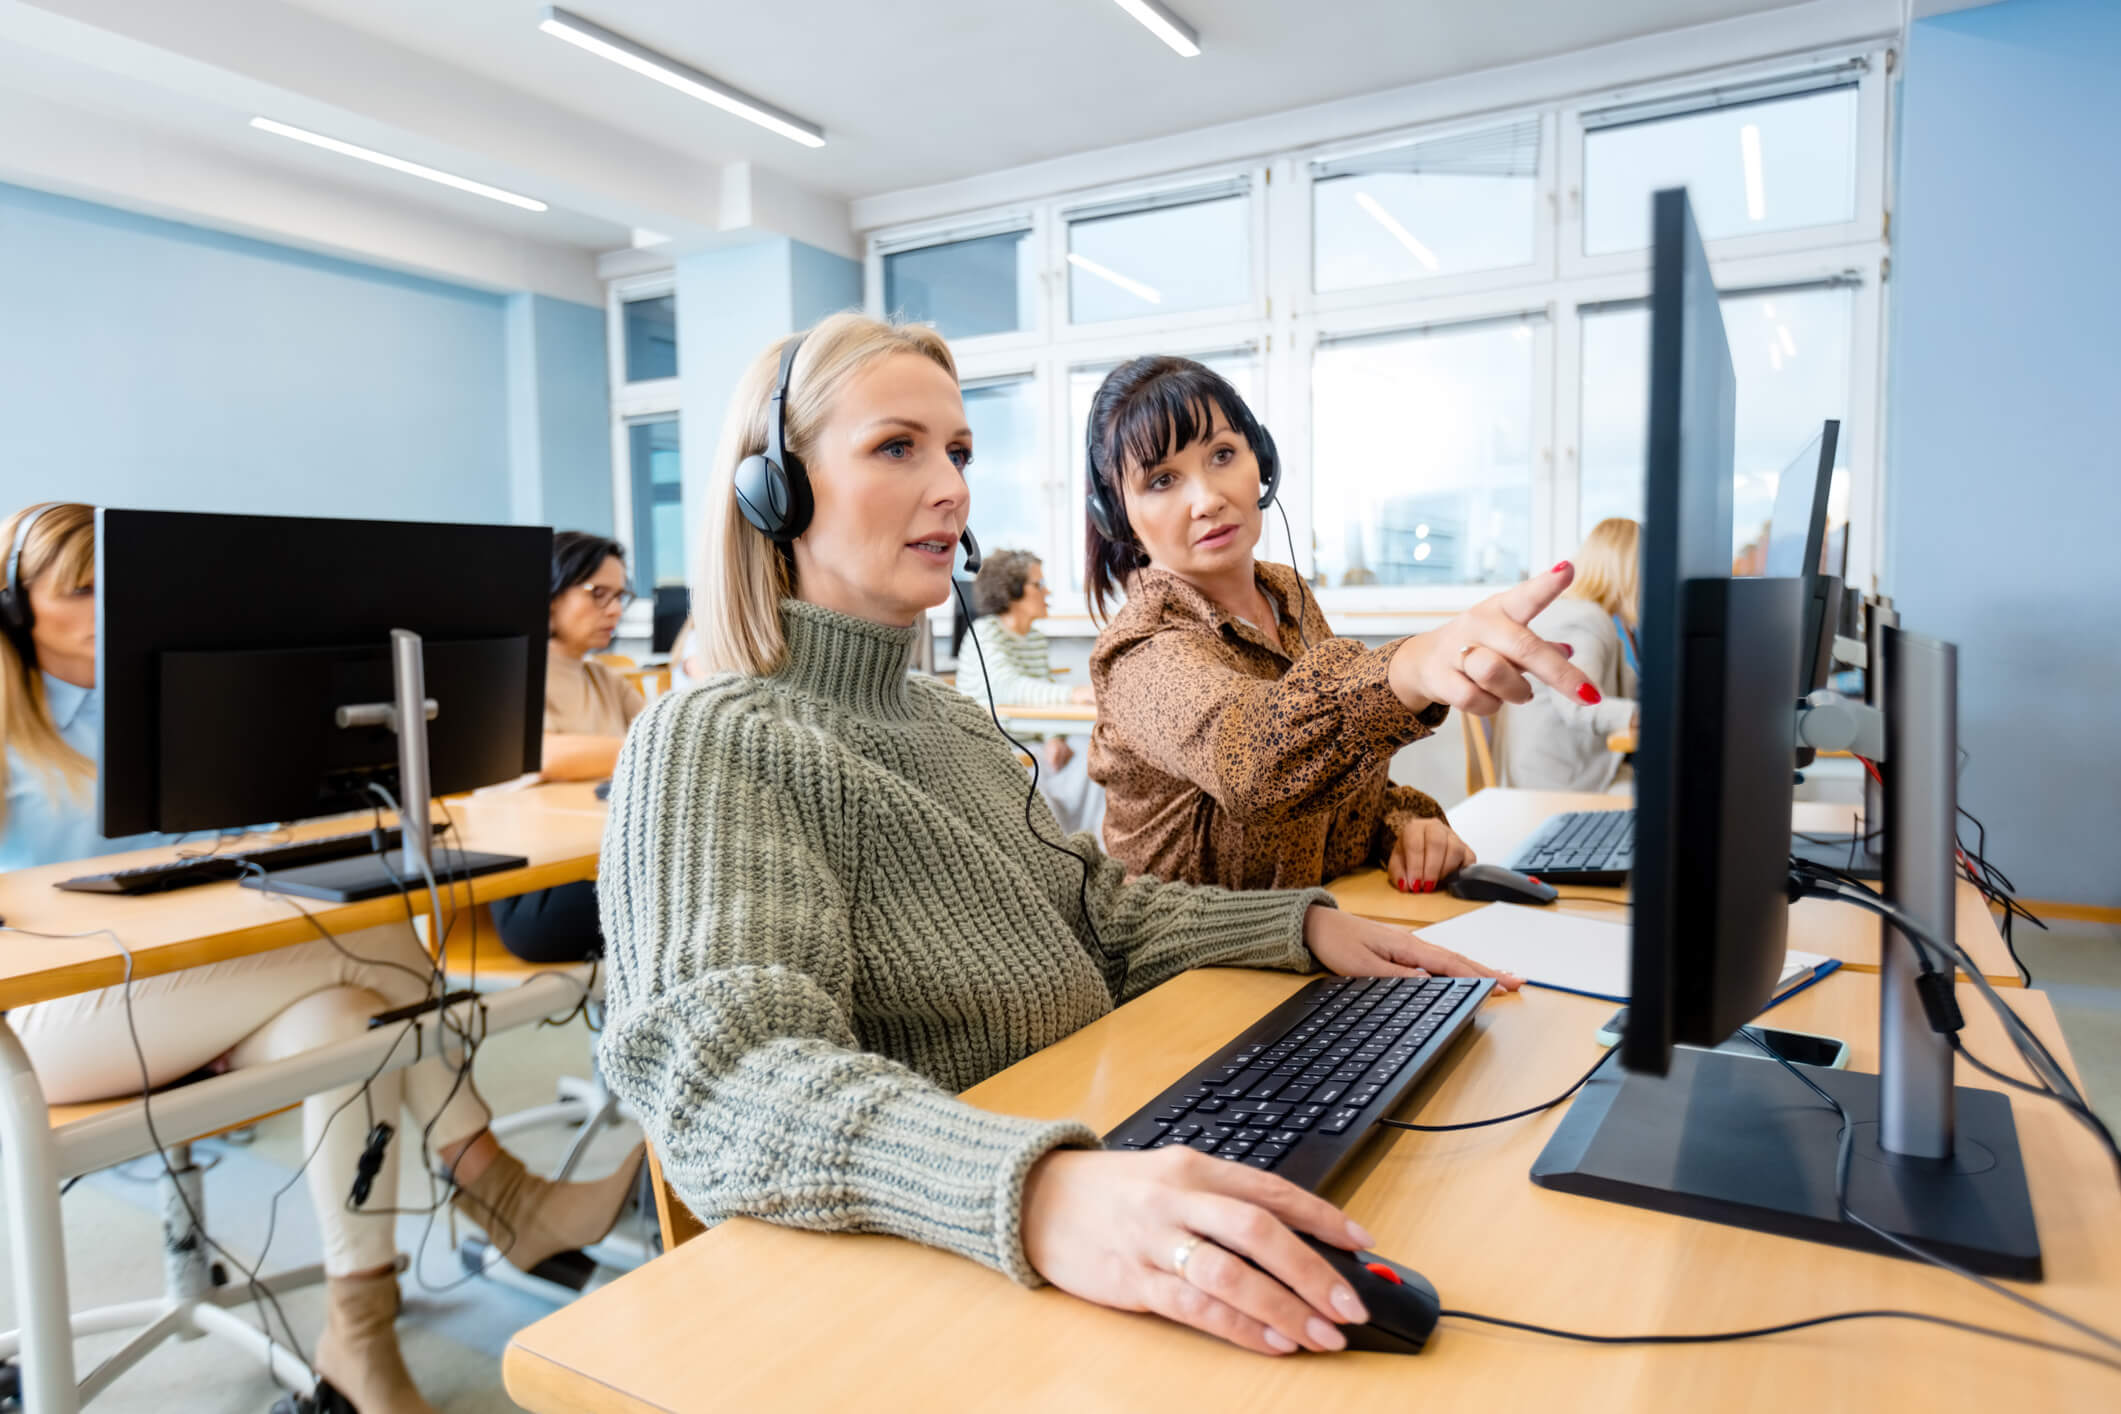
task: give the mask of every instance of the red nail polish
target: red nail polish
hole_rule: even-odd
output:
[[[1569,568],[1570,562],[1564,559],[1553,566],[1549,573],[1559,573]]]
[[[1589,705],[1598,705],[1602,700],[1602,694],[1591,683],[1585,683],[1578,688],[1577,694],[1582,701]]]
[[[1557,646],[1562,655],[1566,658],[1573,658],[1573,646],[1567,643],[1562,643]]]

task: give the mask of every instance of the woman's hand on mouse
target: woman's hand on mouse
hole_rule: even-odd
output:
[[[1375,1240],[1327,1201],[1273,1174],[1176,1145],[1147,1152],[1054,1150],[1037,1161],[1026,1178],[1021,1209],[1022,1241],[1028,1263],[1056,1287],[1109,1308],[1151,1312],[1262,1354],[1341,1350],[1347,1342],[1338,1325],[1367,1322],[1370,1314],[1339,1274],[1289,1230],[1296,1227],[1340,1248],[1370,1247]]]
[[[1334,908],[1314,904],[1305,915],[1304,942],[1318,962],[1329,971],[1344,976],[1454,976],[1495,978],[1502,990],[1515,991],[1522,985],[1523,978],[1496,971],[1399,927],[1363,919]]]
[[[1420,893],[1433,892],[1442,881],[1476,859],[1474,852],[1441,818],[1417,817],[1405,821],[1387,863],[1387,875],[1393,886],[1403,892]]]
[[[1527,676],[1539,679],[1565,695],[1595,705],[1602,697],[1587,676],[1569,661],[1571,649],[1544,639],[1527,625],[1565,590],[1573,580],[1573,567],[1565,560],[1552,569],[1487,598],[1438,629],[1405,639],[1391,658],[1388,683],[1403,704],[1417,712],[1437,702],[1481,716],[1493,716],[1505,703],[1524,704],[1533,698]]]

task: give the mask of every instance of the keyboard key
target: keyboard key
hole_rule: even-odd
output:
[[[1181,1140],[1189,1140],[1204,1133],[1202,1126],[1196,1123],[1189,1123],[1174,1126],[1169,1132],[1171,1137]]]
[[[1215,1136],[1202,1134],[1186,1141],[1186,1146],[1204,1153],[1215,1153],[1220,1142]]]
[[[1255,1128],[1245,1128],[1238,1131],[1235,1137],[1240,1141],[1249,1142],[1257,1142],[1266,1138],[1266,1133],[1263,1129]]]
[[[1308,1119],[1315,1119],[1323,1116],[1330,1112],[1330,1106],[1324,1103],[1313,1102],[1297,1106],[1292,1115],[1292,1120],[1297,1118]]]
[[[1300,1131],[1308,1128],[1315,1123],[1317,1117],[1304,1114],[1294,1114],[1283,1122],[1289,1130]]]
[[[1368,1105],[1383,1093],[1383,1087],[1379,1085],[1371,1085],[1352,1091],[1348,1097],[1348,1104],[1359,1107]]]
[[[1252,1142],[1238,1139],[1224,1140],[1217,1152],[1220,1157],[1240,1157],[1251,1152],[1255,1146]]]
[[[1346,1091],[1346,1086],[1336,1082],[1319,1088],[1313,1092],[1310,1098],[1315,1105],[1330,1106],[1341,1100]]]
[[[1279,1162],[1281,1155],[1269,1156],[1255,1153],[1244,1157],[1243,1162],[1251,1166],[1265,1170],[1272,1168]]]
[[[1252,1151],[1254,1155],[1272,1159],[1280,1157],[1288,1152],[1288,1146],[1283,1144],[1271,1142],[1264,1142],[1255,1146]]]
[[[1202,1100],[1192,1108],[1194,1113],[1212,1114],[1222,1112],[1229,1102],[1219,1099]]]
[[[1255,1113],[1256,1122],[1263,1127],[1269,1127],[1281,1123],[1291,1113],[1293,1105],[1278,1102],[1261,1106]]]
[[[1359,1110],[1352,1108],[1343,1108],[1336,1111],[1319,1126],[1322,1132],[1334,1134],[1343,1133],[1359,1116]]]
[[[1223,1087],[1227,1095],[1244,1095],[1266,1078],[1269,1072],[1265,1069],[1255,1066],[1242,1072]]]

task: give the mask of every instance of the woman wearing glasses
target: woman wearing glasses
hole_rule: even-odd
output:
[[[611,539],[579,531],[563,531],[554,535],[541,774],[548,781],[596,780],[611,776],[629,724],[645,707],[644,697],[621,676],[590,656],[608,648],[633,597],[626,583],[623,547]],[[587,881],[494,901],[493,916],[503,944],[518,957],[534,963],[578,962],[603,953],[594,884]]]
[[[563,531],[554,536],[542,774],[547,781],[598,780],[611,775],[628,725],[646,704],[641,694],[620,676],[589,656],[609,648],[633,594],[627,587],[623,548],[613,540],[579,531]]]

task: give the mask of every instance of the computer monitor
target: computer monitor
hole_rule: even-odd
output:
[[[1618,1073],[1608,1065],[1581,1090],[1531,1171],[1542,1187],[1758,1230],[1907,1255],[1842,1215],[1835,1196],[1839,1117],[1771,1059],[1714,1050],[1771,1002],[1785,960],[1799,602],[1795,579],[1729,577],[1734,385],[1717,297],[1683,189],[1654,195],[1648,460],[1642,542],[1641,685],[1630,995]],[[1990,1091],[1952,1091],[1946,1050],[1940,1101],[1960,1122],[1956,1157],[1948,1118],[1939,1155],[1884,1148],[1884,1096],[1909,1097],[1873,1075],[1817,1069],[1812,1078],[1846,1108],[1857,1135],[1848,1202],[1871,1223],[1985,1272],[2037,1278],[2040,1255],[2007,1099]],[[1902,1052],[1922,1013],[1899,955],[1887,955],[1884,1054]],[[1949,753],[1896,767],[1925,789],[1949,789]],[[1948,875],[1941,910],[1951,917]]]
[[[1829,572],[1826,554],[1826,522],[1840,429],[1839,420],[1830,419],[1780,475],[1771,518],[1762,573],[1767,577],[1799,579],[1803,587],[1804,618],[1799,648],[1799,689],[1806,693],[1825,687],[1833,669],[1833,646],[1840,619],[1841,580],[1838,571]]]
[[[670,653],[689,613],[689,588],[680,586],[656,586],[653,590],[651,652],[655,655],[666,655]]]
[[[393,701],[392,630],[410,630],[422,639],[425,693],[438,707],[425,729],[431,794],[461,792],[535,771],[540,761],[552,534],[547,528],[220,515],[105,509],[96,516],[97,670],[104,697],[104,741],[97,788],[100,826],[107,835],[234,828],[373,808],[372,783],[402,799],[398,734],[386,725],[339,727],[340,708]],[[450,873],[480,873],[479,861],[452,851]]]

